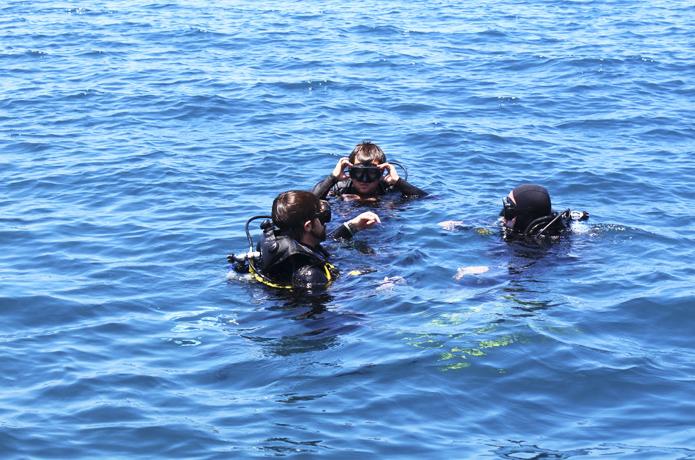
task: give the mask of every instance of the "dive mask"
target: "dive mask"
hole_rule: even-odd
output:
[[[516,205],[507,195],[502,199],[503,203],[503,207],[500,212],[500,216],[504,217],[507,221],[512,219],[518,215]]]
[[[381,169],[377,167],[372,165],[366,166],[356,166],[351,167],[349,171],[349,175],[352,179],[360,182],[369,183],[377,181],[381,178],[383,173]]]
[[[330,222],[332,216],[331,211],[330,204],[325,200],[320,200],[320,206],[319,210],[315,215],[316,219],[317,217],[321,223],[325,226],[326,223]]]

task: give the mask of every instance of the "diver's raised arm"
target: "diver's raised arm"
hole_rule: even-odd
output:
[[[353,218],[339,226],[337,229],[332,232],[330,236],[335,239],[351,239],[354,234],[360,231],[377,225],[381,223],[379,216],[375,212],[367,211]]]
[[[321,199],[325,199],[333,186],[340,181],[349,179],[348,174],[345,174],[345,169],[351,167],[352,165],[347,157],[343,157],[339,159],[330,175],[320,181],[313,187],[312,192],[314,195]]]

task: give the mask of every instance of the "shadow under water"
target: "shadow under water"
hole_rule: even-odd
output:
[[[251,326],[251,330],[244,333],[242,337],[261,345],[264,351],[271,355],[282,356],[326,350],[338,346],[340,336],[358,328],[364,316],[353,312],[347,312],[333,304],[334,296],[328,292],[290,292],[270,292],[270,297],[263,302],[264,306],[240,316],[240,321]],[[265,290],[270,290],[261,286]]]
[[[553,242],[517,241],[504,241],[500,235],[499,239],[489,240],[494,246],[489,253],[492,266],[504,267],[500,270],[481,271],[479,275],[490,277],[491,283],[470,284],[456,287],[467,291],[465,296],[455,296],[442,307],[442,311],[419,328],[423,332],[406,335],[405,341],[415,347],[434,351],[443,371],[450,371],[468,368],[478,359],[488,356],[492,351],[531,341],[533,332],[528,328],[528,322],[541,312],[563,304],[563,297],[550,290],[549,274],[571,262],[572,241],[571,234]],[[505,369],[498,369],[501,374]]]

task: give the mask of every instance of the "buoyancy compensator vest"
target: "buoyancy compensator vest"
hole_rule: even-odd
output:
[[[320,246],[311,248],[301,243],[280,230],[265,216],[256,216],[247,222],[246,229],[250,247],[248,253],[229,256],[229,260],[234,263],[235,271],[250,273],[256,280],[269,287],[284,289],[301,288],[311,288],[325,286],[331,283],[337,275],[337,271],[333,265],[328,262],[329,254]],[[258,218],[265,218],[260,227],[263,233],[260,241],[254,251],[252,239],[248,230],[248,225],[250,221]]]

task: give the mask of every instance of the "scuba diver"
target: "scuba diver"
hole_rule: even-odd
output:
[[[326,225],[331,219],[331,211],[328,202],[321,200],[311,192],[294,190],[280,193],[272,203],[272,216],[255,216],[248,220],[245,228],[249,243],[249,253],[228,256],[229,262],[233,264],[235,271],[242,273],[250,273],[256,280],[270,287],[286,289],[304,288],[308,289],[324,287],[331,283],[337,275],[337,269],[328,261],[329,253],[319,244],[326,239]],[[380,218],[374,212],[365,212],[344,223],[331,233],[330,237],[337,239],[349,239],[358,231],[380,224]],[[263,232],[262,237],[255,249],[248,228],[249,222],[260,218],[266,219],[260,226]]]
[[[312,191],[317,197],[324,199],[330,194],[346,199],[354,199],[374,201],[379,196],[392,192],[399,192],[405,197],[426,197],[426,192],[412,185],[398,175],[395,165],[402,166],[394,162],[390,163],[386,162],[386,157],[382,149],[371,141],[365,140],[354,148],[349,156],[340,158],[331,174],[314,186]],[[345,171],[348,167],[347,175]]]
[[[589,218],[589,213],[585,211],[573,211],[569,209],[559,212],[552,211],[550,195],[545,187],[533,184],[524,184],[516,187],[503,199],[503,207],[500,213],[501,221],[505,239],[509,240],[518,239],[532,239],[539,240],[543,238],[556,238],[569,230],[571,221],[582,221]]]

